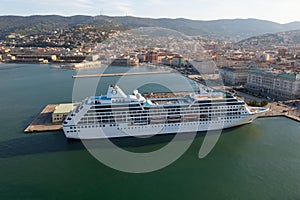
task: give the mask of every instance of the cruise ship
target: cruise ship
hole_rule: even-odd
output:
[[[236,98],[229,93],[213,91],[213,92],[192,93],[177,97],[153,98],[146,98],[135,89],[131,95],[126,95],[118,85],[110,85],[106,95],[88,97],[75,107],[73,111],[67,116],[63,123],[63,129],[66,137],[73,139],[98,139],[124,137],[142,137],[162,134],[183,133],[187,132],[217,130],[238,126],[249,123],[268,110],[264,108],[248,107],[245,102]]]

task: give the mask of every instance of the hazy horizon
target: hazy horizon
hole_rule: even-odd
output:
[[[182,18],[194,20],[208,21],[222,19],[257,19],[275,22],[283,24],[300,21],[300,13],[297,11],[300,4],[293,0],[286,0],[283,2],[280,0],[265,0],[267,1],[254,0],[250,2],[242,2],[238,0],[216,1],[218,0],[188,0],[184,2],[177,0],[170,1],[166,0],[146,0],[142,1],[132,0],[112,0],[108,1],[100,0],[67,0],[63,1],[59,0],[46,0],[42,1],[36,0],[29,0],[25,1],[17,0],[3,0],[0,10],[0,16],[21,16],[44,15],[52,15],[71,16],[78,15],[95,16],[99,15],[114,16],[132,16],[146,18],[169,18],[173,19],[178,18]]]
[[[300,22],[300,20],[290,21],[291,22],[282,23],[266,19],[254,18],[227,18],[209,19],[193,19],[186,17],[152,17],[142,16],[124,15],[94,15],[78,14],[70,15],[54,14],[48,13],[50,14],[39,14],[21,15],[13,15],[15,14],[9,15],[1,15],[0,13],[0,17],[12,16],[15,17],[23,17],[42,16],[57,16],[66,17],[83,16],[94,17],[98,16],[113,17],[131,17],[140,18],[159,19],[184,19],[196,21],[209,21],[228,20],[249,20],[253,19],[256,20],[267,21],[282,24],[287,24],[296,22]]]

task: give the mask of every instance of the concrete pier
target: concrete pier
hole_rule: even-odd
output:
[[[71,77],[76,78],[83,78],[100,77],[108,77],[119,76],[123,76],[140,75],[145,75],[162,74],[168,74],[172,72],[173,71],[164,71],[160,72],[140,72],[124,73],[108,74],[100,74],[84,75],[75,75]]]
[[[61,123],[57,123],[57,124],[52,123],[52,114],[58,104],[49,104],[51,105],[47,105],[42,111],[33,121],[24,131],[26,133],[40,132],[53,131],[57,131],[62,130],[62,125]]]
[[[263,117],[261,118],[268,117],[286,117],[293,120],[300,122],[300,110],[295,109],[297,108],[290,107],[286,105],[280,103],[274,102],[273,103],[269,103],[267,107],[270,109],[270,110],[260,117]]]
[[[42,111],[33,121],[24,131],[26,133],[41,132],[54,131],[58,131],[62,130],[62,124],[60,123],[53,123],[52,120],[52,114],[55,110],[55,108],[60,104],[50,104],[45,107]],[[267,106],[270,110],[260,117],[264,118],[265,117],[285,117],[289,118],[298,122],[300,122],[300,111],[296,109],[283,104],[275,103],[271,103]],[[169,98],[183,96],[184,96],[191,92],[179,92],[177,93],[153,93],[155,94],[149,93],[143,94],[145,97],[150,98]]]

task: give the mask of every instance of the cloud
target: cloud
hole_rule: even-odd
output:
[[[146,0],[145,3],[146,5],[153,6],[157,6],[162,4],[162,0]]]
[[[74,6],[80,9],[93,9],[94,7],[93,2],[90,1],[92,0],[76,0],[74,4]]]
[[[130,15],[134,15],[135,11],[133,8],[132,3],[129,1],[112,1],[111,4],[112,2],[113,6],[115,6],[118,11],[122,12],[122,14]]]

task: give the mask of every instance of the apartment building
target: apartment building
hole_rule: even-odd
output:
[[[300,98],[300,74],[277,73],[265,71],[263,70],[250,70],[249,73],[247,81],[246,88],[252,91],[263,94],[263,95],[267,95],[271,97],[283,99],[295,99]]]
[[[249,70],[249,68],[241,67],[221,67],[219,71],[225,85],[236,86],[243,85],[247,83],[248,74]]]

